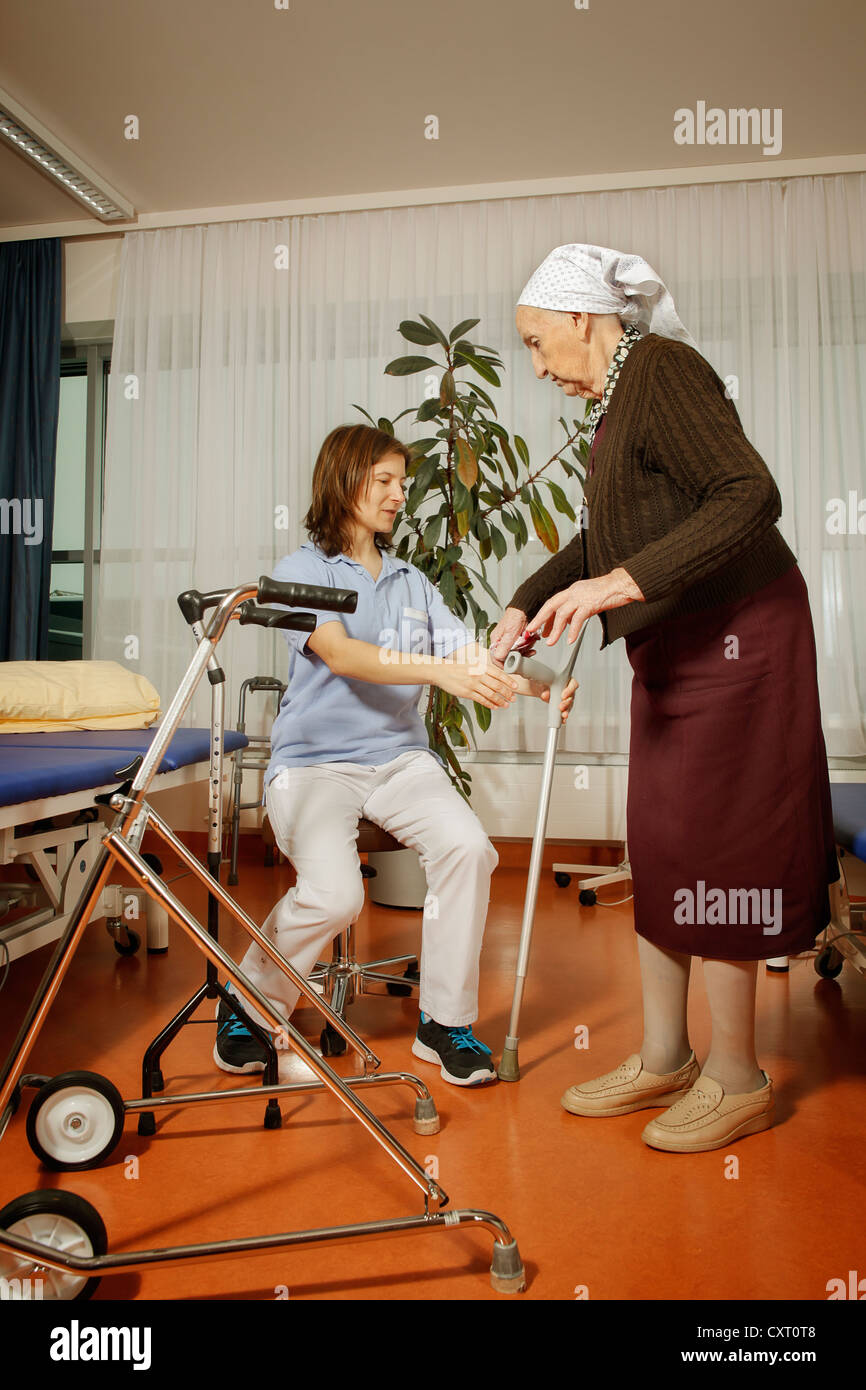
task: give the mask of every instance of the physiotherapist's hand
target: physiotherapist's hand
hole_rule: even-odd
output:
[[[502,664],[514,644],[522,634],[526,626],[526,615],[517,608],[507,608],[503,616],[492,632],[489,643],[489,649],[495,660]]]
[[[481,648],[476,658],[470,661],[448,661],[437,662],[431,681],[436,685],[463,700],[472,699],[492,710],[509,705],[515,696],[518,684],[514,677],[505,674],[501,667],[494,663],[488,650]]]
[[[636,601],[643,601],[643,596],[639,588],[624,569],[620,568],[598,578],[579,581],[547,600],[527,626],[527,633],[535,632],[547,638],[547,644],[553,646],[568,626],[568,643],[576,640],[585,622],[594,615]]]
[[[571,678],[563,691],[560,704],[560,710],[563,723],[567,720],[568,716],[573,704],[574,696],[579,684],[574,678]],[[540,698],[547,703],[549,703],[550,695],[550,686],[545,686]]]

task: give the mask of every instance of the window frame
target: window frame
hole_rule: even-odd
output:
[[[87,376],[85,443],[85,523],[84,546],[82,550],[51,550],[51,564],[81,563],[83,570],[82,659],[92,660],[93,638],[93,606],[97,585],[100,548],[107,417],[107,395],[113,345],[113,320],[96,323],[67,325],[62,330],[60,376]]]

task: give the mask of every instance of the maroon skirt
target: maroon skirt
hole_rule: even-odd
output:
[[[830,920],[828,884],[838,878],[826,753],[820,718],[814,637],[806,584],[797,566],[743,600],[667,620],[627,636],[625,645],[633,671],[627,828],[633,880],[636,932],[659,947],[678,952],[729,960],[767,959],[808,949]]]

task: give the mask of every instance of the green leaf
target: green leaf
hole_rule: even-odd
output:
[[[467,566],[469,573],[473,574],[479,581],[485,590],[497,605],[501,606],[498,596],[492,589],[483,575],[469,566]]]
[[[472,496],[469,490],[463,483],[459,477],[455,477],[453,481],[453,503],[455,512],[468,511],[472,508]]]
[[[501,386],[501,381],[496,371],[486,362],[474,355],[464,351],[454,353],[455,359],[458,365],[465,364],[473,368],[483,379],[496,386]]]
[[[394,434],[394,426],[392,421],[386,417],[380,417],[378,421],[378,428],[385,433],[392,435]]]
[[[375,426],[375,422],[370,414],[366,410],[359,406],[353,403],[353,408],[356,409],[366,417],[370,421],[371,425]]]
[[[412,456],[412,461],[410,464],[410,469],[424,456],[428,455],[431,449],[439,445],[439,441],[436,437],[426,438],[412,442],[408,447]]]
[[[417,491],[421,497],[425,495],[434,477],[440,462],[438,454],[425,458],[418,468],[412,479],[412,483],[409,491],[411,496]]]
[[[400,323],[399,331],[404,338],[414,343],[425,345],[431,345],[439,340],[437,336],[428,329],[415,321],[405,320]]]
[[[514,479],[516,481],[518,477],[518,466],[507,438],[501,439],[501,448],[506,461]]]
[[[452,331],[450,335],[449,341],[452,345],[462,334],[466,333],[480,322],[479,318],[465,320],[458,324]]]
[[[394,359],[384,369],[385,374],[396,376],[403,376],[415,373],[430,368],[436,368],[438,364],[432,358],[421,356],[407,356]]]
[[[416,416],[417,422],[424,422],[437,417],[441,408],[441,403],[437,395],[436,396],[425,399],[419,407]]]
[[[507,541],[505,537],[499,529],[491,525],[491,535],[494,555],[498,561],[503,560],[507,553]]]
[[[479,704],[473,700],[473,704],[475,711],[479,726],[483,732],[486,732],[490,726],[492,715],[492,711],[487,707]]]
[[[446,348],[449,346],[448,340],[441,329],[430,319],[425,315],[419,313],[419,317],[435,336],[441,345]]]
[[[518,514],[508,511],[503,507],[501,515],[506,529],[516,536],[519,536],[521,532],[520,520]]]
[[[550,490],[556,509],[573,521],[575,520],[575,513],[572,507],[560,486],[548,479],[544,479]]]
[[[514,437],[514,443],[518,453],[525,466],[528,468],[530,467],[530,458],[527,446],[523,438],[515,434]]]
[[[427,522],[423,534],[423,543],[428,550],[432,550],[436,545],[441,528],[443,518],[441,515],[437,515]]]
[[[440,577],[438,587],[443,598],[449,608],[454,604],[456,597],[456,587],[453,575],[450,570],[444,570]]]

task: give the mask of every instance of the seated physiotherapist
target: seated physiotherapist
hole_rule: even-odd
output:
[[[496,852],[476,815],[453,786],[440,757],[432,751],[418,703],[428,683],[493,710],[508,705],[517,693],[549,698],[549,687],[507,674],[449,609],[421,570],[389,554],[391,532],[402,504],[409,449],[391,436],[367,425],[337,427],[323,442],[313,474],[313,500],[304,522],[310,539],[273,569],[273,578],[358,591],[355,613],[318,612],[315,633],[282,630],[289,647],[288,685],[271,734],[272,753],[265,777],[265,802],[277,844],[296,868],[297,882],[274,907],[262,928],[298,973],[306,978],[340,932],[356,919],[365,901],[357,845],[358,821],[365,816],[418,853],[428,880],[420,956],[420,1017],[412,1049],[416,1057],[439,1066],[444,1080],[469,1087],[496,1079],[490,1051],[471,1031],[478,1014],[479,960]],[[264,1070],[264,1048],[221,1002],[214,1060],[232,1073]],[[240,967],[287,1018],[299,997],[288,979],[253,942]],[[560,705],[566,718],[577,683],[570,682]],[[246,1001],[243,1008],[264,1028],[269,1025]]]

